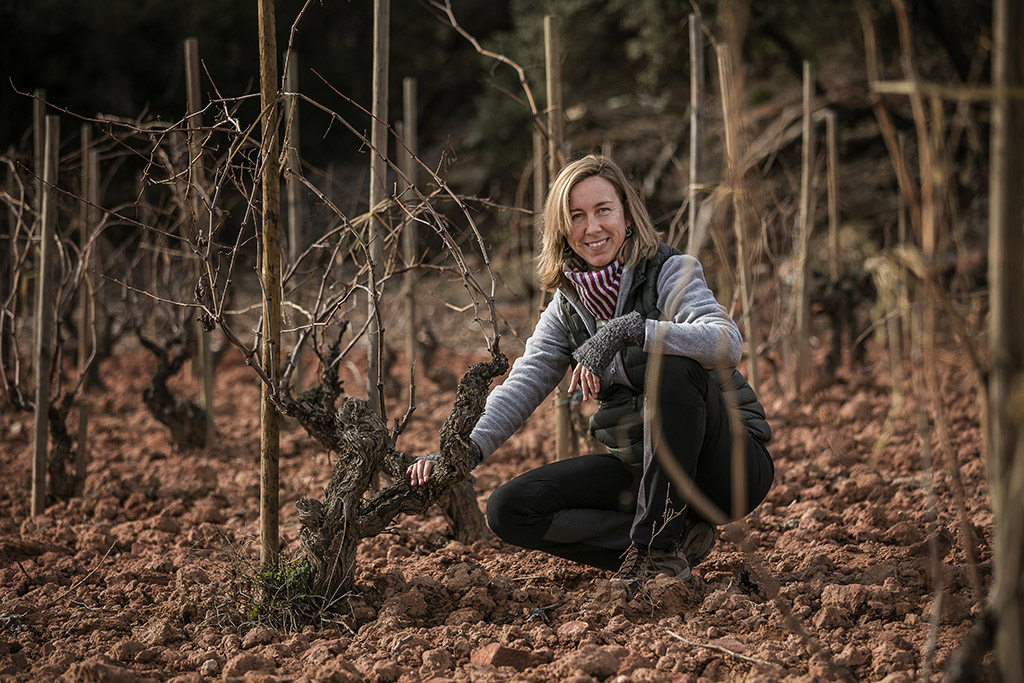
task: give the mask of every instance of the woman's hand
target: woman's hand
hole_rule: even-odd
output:
[[[437,461],[422,458],[417,460],[407,468],[407,473],[410,477],[410,485],[414,486],[425,485],[429,481],[431,473]]]
[[[582,401],[587,401],[592,397],[596,397],[600,389],[600,377],[586,368],[582,363],[578,363],[574,369],[568,389],[570,394],[574,393],[578,386],[582,393]]]
[[[440,457],[440,453],[431,453],[419,458],[408,467],[406,471],[410,478],[410,485],[415,486],[425,485],[429,482],[432,471],[436,465]],[[482,454],[476,443],[470,441],[468,456],[470,469],[474,468],[482,462],[483,458]]]

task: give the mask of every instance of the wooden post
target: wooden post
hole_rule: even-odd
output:
[[[733,75],[733,56],[728,45],[722,44],[717,47],[717,54],[721,88],[723,121],[725,126],[726,162],[728,182],[733,200],[733,212],[737,267],[743,313],[744,333],[748,350],[747,380],[756,393],[758,387],[757,356],[757,333],[752,304],[748,250],[750,208],[747,204],[747,195],[740,165],[745,149],[739,105],[739,93]],[[742,495],[737,500],[742,501]]]
[[[35,407],[31,510],[33,516],[42,514],[46,506],[46,484],[48,441],[48,418],[51,396],[51,385],[52,341],[55,313],[52,274],[56,216],[56,186],[58,175],[60,127],[59,116],[49,115],[44,118],[45,140],[43,156],[38,286],[36,292],[34,355]]]
[[[285,142],[287,146],[285,157],[286,163],[285,182],[288,222],[288,259],[289,267],[294,267],[306,247],[302,190],[301,173],[299,107],[299,92],[298,54],[293,50],[287,60],[287,71],[285,75],[285,101],[287,108]],[[303,384],[303,372],[302,353],[295,355],[291,386],[294,391],[301,391]],[[298,343],[301,333],[297,331],[289,335],[293,348]],[[291,310],[283,312],[287,319],[292,320]],[[301,299],[302,291],[295,292]]]
[[[549,182],[553,181],[564,162],[562,146],[563,142],[563,112],[561,78],[561,59],[558,17],[551,15],[546,15],[544,22],[546,78],[546,92],[548,108],[548,170]]]
[[[839,268],[839,213],[838,206],[839,202],[838,169],[838,147],[836,125],[836,113],[830,109],[826,114],[826,129],[828,164],[828,202],[829,224],[829,250],[830,278],[832,282],[838,281],[840,275]]]
[[[201,237],[204,230],[208,229],[209,213],[197,188],[205,185],[205,174],[202,162],[203,147],[199,137],[202,125],[200,75],[200,64],[197,38],[188,38],[185,42],[185,57],[188,121],[189,177],[187,191],[191,199],[191,221],[194,233],[190,238]],[[213,361],[208,334],[196,319],[192,323],[195,327],[198,355],[197,362],[202,385],[203,407],[206,417],[206,442],[208,446],[213,444],[216,434],[214,415]],[[197,265],[197,278],[202,272],[204,264],[200,261]]]
[[[686,252],[696,257],[703,240],[703,235],[697,235],[698,218],[701,199],[700,180],[701,174],[705,79],[704,70],[704,48],[700,14],[691,14],[689,24],[691,73],[690,78],[690,137],[689,184],[688,193],[689,231]]]
[[[1024,143],[1024,100],[1008,91],[1024,88],[1024,47],[1018,38],[1024,30],[1024,6],[1016,0],[995,0],[993,10],[993,57],[992,75],[994,91],[990,151],[990,238],[989,251],[991,366],[989,381],[989,465],[994,523],[994,578],[990,599],[997,620],[995,642],[996,655],[1003,682],[1016,683],[1024,682],[1024,592],[1021,587],[1021,576],[1024,565],[1024,535],[1021,524],[1024,514],[1024,412],[1021,407],[1021,389],[1024,385],[1024,324],[1019,299],[1024,287],[1024,194],[1020,185],[1024,174],[1024,157],[1019,153]]]
[[[921,220],[921,209],[908,201],[908,195],[902,187],[898,189],[898,206],[902,209],[898,218],[897,229],[900,247],[916,247],[915,242],[912,236],[913,229]],[[901,343],[904,354],[909,352],[914,341],[912,337],[913,323],[911,313],[911,297],[910,278],[903,277],[900,288],[902,300],[906,304],[901,311],[901,321],[902,329]],[[906,134],[901,132],[897,136],[897,144],[900,158],[905,159],[907,145]]]
[[[31,202],[35,210],[35,215],[30,221],[33,231],[37,231],[41,220],[43,197],[45,154],[45,127],[46,107],[45,103],[46,93],[45,89],[39,88],[34,91],[33,110],[33,129],[34,163],[33,170],[36,176],[34,184],[35,192]],[[19,296],[25,311],[30,305],[31,289],[30,291],[31,278],[23,278],[21,292]]]
[[[262,156],[264,163],[262,178],[262,251],[261,270],[264,296],[261,359],[264,370],[275,386],[271,387],[264,384],[261,389],[261,563],[265,567],[277,565],[279,550],[279,420],[272,394],[277,388],[280,370],[281,308],[282,285],[280,231],[280,172],[278,126],[279,122],[277,44],[274,0],[258,0],[258,19],[262,121]]]
[[[408,197],[407,202],[413,207],[415,203],[412,190],[417,184],[418,168],[415,158],[418,152],[417,82],[415,78],[409,77],[403,79],[403,123],[402,134],[407,150],[400,151],[401,169],[405,179],[402,184],[402,190]],[[404,276],[404,283],[406,291],[407,328],[406,343],[411,386],[415,383],[415,364],[417,357],[417,343],[418,321],[415,286],[416,282],[416,273],[410,267],[417,260],[418,244],[418,222],[409,220],[404,227],[402,241],[403,254],[407,270]]]
[[[905,304],[908,300],[906,278],[902,278],[899,286],[891,295],[891,300],[895,302],[893,310],[885,311],[886,319],[885,331],[889,350],[892,391],[892,410],[894,414],[902,410],[904,401],[903,390],[904,379],[903,350],[906,346],[903,342],[903,330],[908,327],[907,310]],[[898,187],[896,193],[897,215],[897,234],[891,238],[900,247],[905,246],[906,232],[906,215],[905,196]]]
[[[378,319],[376,269],[383,264],[383,246],[386,230],[381,229],[380,211],[387,193],[386,180],[388,97],[390,9],[390,0],[374,0],[374,23],[373,44],[374,48],[372,92],[371,151],[369,199],[369,256],[372,266],[368,274],[368,301],[367,398],[377,415],[385,416],[384,394],[381,376],[382,340],[383,330]]]
[[[41,217],[44,180],[43,176],[45,163],[45,125],[46,107],[45,103],[46,93],[45,89],[39,88],[34,91],[33,112],[34,170],[36,174],[35,184],[35,208]]]
[[[93,206],[96,202],[93,186],[97,186],[94,176],[96,172],[95,155],[92,145],[92,128],[90,123],[82,123],[80,128],[81,146],[81,190],[83,201],[81,202],[79,235],[83,274],[78,297],[78,342],[77,365],[80,374],[82,373],[93,351],[92,344],[94,337],[95,313],[93,293],[90,278],[92,251],[89,244],[93,231],[94,212]],[[90,371],[83,378],[82,388],[88,390],[94,373]]]
[[[813,96],[813,76],[812,67],[809,61],[805,61],[803,67],[803,145],[800,208],[798,225],[796,295],[796,313],[795,328],[797,336],[795,385],[790,388],[796,394],[802,389],[810,363],[810,320],[808,279],[810,274],[809,251],[809,242],[812,230],[813,218],[810,214],[812,205],[811,194],[813,167],[815,158],[814,137],[812,122]]]
[[[734,76],[732,46],[723,42],[716,48],[722,101],[722,114],[725,133],[726,183],[732,197],[734,234],[736,243],[736,255],[746,343],[750,349],[747,379],[753,389],[757,391],[756,343],[749,291],[749,271],[746,257],[747,227],[747,210],[740,168],[742,127],[740,122],[738,88]],[[733,504],[731,511],[733,518],[739,519],[745,514],[744,503],[748,476],[742,438],[743,431],[738,411],[733,405],[729,415],[733,435],[731,487]]]
[[[533,159],[532,163],[533,185],[533,210],[534,214],[533,235],[533,262],[535,263],[543,245],[544,207],[548,189],[545,167],[545,154],[543,134],[536,128],[533,132]],[[531,318],[534,326],[538,320],[544,304],[544,292],[537,286],[531,313]]]
[[[561,83],[561,57],[559,43],[559,33],[558,18],[552,15],[546,15],[544,22],[546,79],[546,89],[548,112],[548,177],[549,183],[554,180],[563,164],[562,140],[563,136],[563,113]],[[570,411],[567,374],[560,382],[555,393],[555,443],[556,459],[561,460],[569,457],[570,447]]]
[[[292,266],[297,262],[305,247],[305,238],[303,230],[303,221],[301,183],[297,176],[301,174],[300,149],[299,100],[297,93],[299,88],[298,63],[298,54],[293,51],[289,59],[285,82],[285,89],[289,94],[285,97],[288,110],[286,139],[287,143],[286,158],[287,164],[286,185],[288,220],[288,242],[289,262]]]
[[[187,190],[190,196],[193,213],[192,220],[193,229],[202,230],[199,209],[201,205],[201,199],[193,187],[203,180],[203,167],[199,158],[202,153],[202,146],[199,138],[202,124],[200,73],[200,59],[198,49],[198,39],[193,37],[184,40],[184,52],[186,81],[188,146],[189,154],[189,186]]]
[[[0,241],[8,246],[0,250],[0,301],[8,301],[8,297],[13,293],[14,285],[14,264],[15,260],[14,237],[18,228],[18,222],[19,216],[12,202],[8,202],[7,211],[7,220],[3,222],[0,231]],[[13,361],[14,357],[12,345],[0,342],[0,363],[9,368],[14,366]],[[16,196],[15,175],[8,171],[5,182],[5,189],[10,197]],[[11,296],[12,308],[11,315],[20,316],[18,296]]]

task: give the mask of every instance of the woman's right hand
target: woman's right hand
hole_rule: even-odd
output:
[[[600,377],[594,373],[585,368],[582,363],[578,363],[573,371],[568,389],[569,394],[573,394],[578,388],[582,393],[582,399],[585,403],[592,397],[596,397],[600,390]]]
[[[407,468],[407,473],[410,477],[410,485],[414,486],[425,485],[429,481],[431,473],[436,463],[432,460],[420,458]]]

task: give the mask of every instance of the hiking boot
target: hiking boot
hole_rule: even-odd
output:
[[[623,561],[618,572],[611,577],[611,581],[620,581],[630,583],[639,583],[658,575],[672,576],[684,582],[690,578],[690,569],[685,555],[679,550],[648,549],[648,547],[631,544],[623,554]]]
[[[680,547],[673,550],[664,550],[652,549],[650,553],[650,561],[654,567],[656,574],[674,577],[682,581],[688,581],[691,576],[691,569],[687,558]]]
[[[619,581],[631,583],[642,581],[651,576],[653,568],[650,559],[650,554],[648,548],[631,543],[622,556],[623,560],[618,571],[611,577],[611,581]]]
[[[688,520],[684,529],[679,546],[688,563],[689,567],[694,567],[706,558],[717,541],[718,532],[715,527],[702,520]]]

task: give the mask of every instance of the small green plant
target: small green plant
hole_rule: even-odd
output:
[[[268,625],[283,631],[299,630],[303,625],[311,622],[323,604],[323,598],[311,592],[311,567],[307,558],[289,558],[286,552],[282,552],[276,565],[262,567],[249,578],[251,599],[244,611],[245,621]]]

